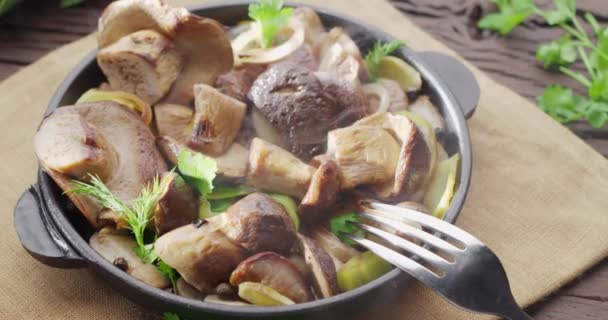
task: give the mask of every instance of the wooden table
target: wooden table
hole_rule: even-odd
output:
[[[534,54],[539,43],[555,38],[559,31],[547,27],[537,19],[519,28],[508,38],[499,37],[488,32],[480,32],[475,26],[478,19],[493,7],[485,0],[393,0],[393,4],[418,24],[497,80],[533,101],[547,84],[558,83],[575,87],[580,91],[574,82],[563,76],[546,72],[536,66]],[[21,68],[33,62],[49,51],[84,36],[95,29],[97,19],[108,0],[90,0],[83,6],[62,10],[57,7],[58,1],[30,1],[0,20],[0,81]],[[608,320],[608,261],[604,261],[568,286],[530,308],[532,315],[538,320]],[[608,156],[608,128],[594,129],[583,123],[574,123],[568,127],[603,155]],[[592,0],[579,0],[578,5],[581,10],[593,12],[604,23],[608,23],[608,1]]]

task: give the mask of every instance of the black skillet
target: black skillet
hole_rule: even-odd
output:
[[[176,312],[190,318],[221,319],[261,318],[268,319],[286,318],[295,319],[325,319],[344,318],[349,314],[360,312],[370,304],[390,303],[399,291],[407,290],[407,276],[397,269],[360,288],[329,298],[306,303],[280,307],[239,307],[205,303],[184,298],[149,286],[133,278],[108,262],[88,245],[88,239],[94,231],[47,174],[39,170],[37,183],[24,192],[16,206],[14,214],[15,227],[22,245],[33,257],[47,265],[60,268],[88,268],[101,276],[121,294],[149,309],[161,312]],[[446,55],[433,52],[417,52],[404,47],[398,54],[421,73],[424,81],[423,93],[429,95],[444,117],[446,126],[444,140],[447,154],[461,153],[461,162],[457,179],[457,189],[444,219],[452,223],[455,221],[463,205],[471,179],[472,161],[471,143],[465,119],[472,115],[480,96],[480,89],[472,73],[460,62]],[[96,87],[104,78],[95,61],[96,50],[89,54],[62,82],[48,106],[47,114],[60,106],[73,104],[83,92],[92,87]],[[377,41],[389,41],[393,38],[382,31],[349,17],[322,9],[315,8],[327,29],[337,25],[345,28],[364,53]],[[240,1],[191,8],[194,13],[218,20],[226,25],[232,25],[247,18],[247,1]]]

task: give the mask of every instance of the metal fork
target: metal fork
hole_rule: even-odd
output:
[[[386,246],[357,235],[345,234],[348,238],[371,251],[430,287],[453,304],[461,308],[475,312],[498,315],[511,320],[534,320],[517,305],[511,292],[507,276],[503,267],[497,256],[479,240],[470,234],[451,224],[427,214],[410,209],[371,201],[363,201],[358,211],[365,222],[355,224],[365,231],[387,242],[391,247],[404,250],[415,256],[406,256]],[[419,224],[432,233],[411,225],[411,223]],[[401,235],[406,236],[417,241],[405,240]],[[386,229],[394,230],[395,233],[387,232]],[[448,241],[441,239],[447,237]]]

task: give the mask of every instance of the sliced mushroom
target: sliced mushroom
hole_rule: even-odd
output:
[[[326,228],[320,227],[312,231],[312,237],[320,247],[332,256],[334,263],[337,268],[359,254],[360,254],[357,250],[350,246],[344,243]]]
[[[445,126],[443,118],[440,113],[436,106],[431,102],[429,96],[421,96],[411,104],[408,109],[412,112],[417,114],[424,118],[427,122],[431,124],[434,130],[445,130]]]
[[[163,175],[163,179],[169,179],[167,187],[160,197],[154,209],[153,219],[157,235],[161,235],[174,229],[190,223],[197,219],[198,215],[198,198],[194,190],[175,172],[168,172]]]
[[[315,42],[324,31],[325,29],[318,14],[312,9],[307,7],[299,7],[293,10],[293,14],[291,19],[298,19],[304,28],[305,32],[305,42],[309,45],[313,45]]]
[[[313,167],[306,164],[286,150],[258,138],[254,138],[251,144],[249,155],[249,167],[247,177],[247,184],[264,190],[286,194],[299,198],[302,198],[305,194],[315,169]]]
[[[248,149],[237,143],[233,143],[228,149],[228,150],[218,157],[212,157],[216,162],[218,167],[217,174],[217,179],[234,182],[243,180],[246,177],[249,153]],[[187,147],[170,137],[165,136],[157,137],[157,144],[165,159],[174,165],[177,165],[178,154]]]
[[[190,130],[191,123],[194,112],[192,108],[186,106],[173,104],[159,104],[154,106],[155,120],[159,136],[167,136],[172,138],[181,143],[185,143],[187,137]]]
[[[399,161],[400,145],[392,135],[388,131],[383,128],[375,126],[351,126],[349,127],[333,130],[328,133],[328,154],[332,155],[339,168],[341,179],[341,185],[343,189],[351,189],[357,186],[368,184],[372,185],[385,183],[393,178]]]
[[[365,107],[363,94],[351,84],[331,74],[317,73],[303,66],[279,63],[270,67],[256,79],[250,91],[249,96],[254,105],[265,117],[279,133],[288,150],[296,155],[305,159],[309,159],[323,151],[327,137],[327,131],[349,125],[364,115]]]
[[[98,64],[107,78],[112,88],[134,94],[152,105],[166,95],[182,68],[182,59],[170,40],[158,32],[151,30],[141,30],[128,35],[108,46],[99,50],[97,57]]]
[[[107,260],[113,263],[120,261],[120,267],[131,276],[152,286],[159,288],[165,288],[171,285],[165,276],[159,272],[154,264],[146,264],[136,255],[134,250],[137,246],[135,240],[126,233],[122,233],[110,227],[105,227],[91,236],[89,243],[94,250]]]
[[[296,233],[294,225],[284,207],[265,194],[261,193],[252,193],[232,205],[222,216],[224,220],[222,230],[233,242],[246,249],[251,253],[256,253],[264,251],[272,251],[281,253],[286,252],[291,248],[296,237]]]
[[[302,235],[298,235],[298,246],[304,257],[307,264],[312,271],[314,288],[319,296],[323,298],[327,298],[339,293],[338,283],[336,277],[336,269],[331,256],[311,239]]]
[[[253,282],[262,284],[273,289],[297,303],[301,303],[311,301],[313,297],[305,280],[298,270],[288,259],[273,252],[263,252],[248,258],[239,264],[239,265],[232,273],[230,277],[230,282],[234,287],[244,282]]]
[[[283,59],[273,64],[273,65],[282,64],[293,64],[304,67],[311,70],[316,71],[318,68],[318,63],[314,54],[311,47],[306,44],[304,44],[298,48],[292,53]]]
[[[216,286],[224,281],[229,277],[230,273],[246,256],[244,249],[234,244],[220,229],[221,224],[211,219],[203,223],[189,224],[173,230],[158,238],[155,243],[154,250],[160,259],[178,271],[185,281],[203,293],[213,292]]]
[[[35,137],[35,151],[43,169],[52,175],[65,192],[69,186],[65,179],[82,179],[85,173],[98,174],[107,187],[119,198],[126,203],[137,197],[145,185],[160,174],[167,171],[166,164],[156,147],[154,136],[137,113],[115,102],[103,101],[58,108],[44,119]],[[88,220],[95,226],[99,226],[104,218],[120,223],[121,217],[109,210],[104,211],[98,206],[81,205],[79,208]],[[69,196],[77,203],[83,203],[82,196]],[[133,148],[135,141],[138,148]]]
[[[346,80],[352,83],[359,83],[359,79],[367,80],[367,71],[359,49],[355,42],[350,37],[342,27],[333,27],[327,35],[317,42],[317,50],[319,65],[319,70],[325,72],[336,73]]]
[[[340,182],[339,169],[337,165],[333,160],[329,160],[322,163],[317,169],[313,175],[306,194],[302,200],[298,208],[299,216],[306,222],[311,223],[319,221],[336,202],[340,189]]]
[[[246,104],[222,93],[209,85],[200,84],[194,86],[195,98],[195,111],[192,132],[187,141],[188,147],[211,156],[218,156],[224,153],[230,146],[236,137],[241,127],[242,121],[246,111]]]
[[[142,30],[152,30],[163,35],[172,41],[175,48],[183,60],[181,72],[173,84],[165,100],[167,102],[186,105],[193,99],[192,86],[198,83],[213,84],[219,75],[229,70],[232,66],[233,60],[230,42],[221,25],[214,20],[197,16],[182,8],[171,8],[159,0],[121,0],[110,3],[99,20],[98,35],[98,46],[101,50],[115,43],[126,36]]]
[[[378,198],[389,201],[400,201],[414,194],[423,187],[431,171],[431,153],[426,141],[414,123],[406,117],[402,115],[395,115],[388,113],[378,113],[360,120],[352,125],[372,126],[384,128],[392,133],[392,135],[399,139],[400,149],[398,163],[392,180],[373,188],[375,193]]]

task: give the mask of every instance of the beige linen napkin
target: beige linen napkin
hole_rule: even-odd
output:
[[[475,115],[469,122],[474,149],[474,170],[470,193],[458,225],[474,234],[495,250],[505,264],[516,298],[521,304],[528,305],[555,290],[608,255],[608,196],[608,162],[566,129],[550,119],[529,102],[472,67],[481,85],[481,100]],[[3,163],[0,167],[0,218],[6,223],[0,237],[0,319],[147,319],[151,316],[112,290],[99,278],[83,270],[60,270],[47,267],[30,258],[21,247],[12,226],[13,207],[21,192],[35,180],[36,162],[32,149],[32,137],[52,94],[62,79],[85,54],[95,47],[94,38],[90,36],[55,51],[0,84],[0,147]],[[455,54],[415,26],[384,0],[352,0],[330,1],[301,1],[327,7],[373,24],[403,40],[416,49]],[[402,319],[407,315],[411,319],[487,319],[491,317],[472,315],[456,309],[421,285],[414,285],[399,293],[398,303],[392,306],[380,303],[382,310],[371,311],[361,318]],[[204,1],[172,1],[179,5],[193,5]]]

